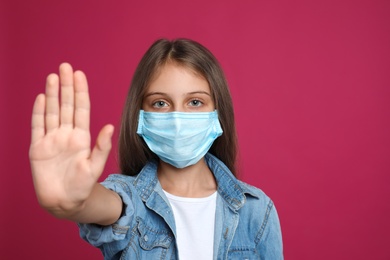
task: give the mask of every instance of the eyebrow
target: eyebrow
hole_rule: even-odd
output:
[[[169,95],[163,92],[151,92],[146,94],[145,94],[144,98],[146,98],[150,96],[157,95],[167,96]],[[194,92],[185,93],[185,95],[204,94],[207,95],[211,97],[211,94],[205,91],[192,91]]]
[[[201,94],[204,94],[210,96],[211,96],[210,93],[209,93],[205,91],[196,91],[192,92],[186,93],[186,95]]]

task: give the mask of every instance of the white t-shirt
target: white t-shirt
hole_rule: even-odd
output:
[[[213,259],[214,231],[216,204],[217,192],[207,197],[201,198],[195,198],[179,197],[168,193],[164,191],[171,205],[173,212],[176,225],[178,251],[180,260],[202,260]]]

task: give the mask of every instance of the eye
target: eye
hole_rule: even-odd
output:
[[[155,102],[154,104],[153,102],[153,107],[160,108],[168,106],[169,105],[165,102],[160,100],[160,101]]]
[[[195,99],[193,100],[191,100],[189,104],[191,106],[198,107],[202,105],[204,103],[199,100]]]

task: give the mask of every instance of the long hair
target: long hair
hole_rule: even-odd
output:
[[[190,69],[202,76],[208,81],[218,114],[221,125],[223,130],[223,134],[215,140],[209,151],[218,158],[229,168],[232,173],[236,175],[237,140],[232,101],[227,82],[224,74],[219,63],[211,52],[200,44],[194,41],[186,39],[178,39],[171,41],[164,39],[160,39],[153,43],[144,55],[136,69],[131,84],[122,116],[119,141],[119,163],[122,174],[134,176],[138,174],[145,164],[150,160],[158,160],[158,158],[148,147],[142,138],[137,134],[138,120],[139,112],[142,106],[143,98],[146,90],[159,68],[168,62],[173,62],[179,65]]]

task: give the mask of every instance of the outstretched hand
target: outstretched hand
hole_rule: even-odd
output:
[[[103,171],[111,146],[111,139],[114,129],[112,125],[105,125],[98,135],[95,147],[91,150],[90,121],[90,103],[86,75],[80,71],[73,72],[72,67],[66,63],[60,64],[59,75],[51,74],[47,77],[46,86],[46,93],[38,95],[34,104],[32,119],[32,134],[30,150],[29,154],[36,193],[41,206],[56,216],[61,216],[82,210],[83,205],[92,192],[95,184]]]

